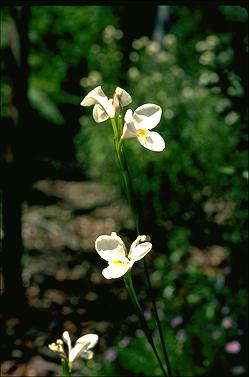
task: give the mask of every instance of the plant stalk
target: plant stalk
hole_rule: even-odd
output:
[[[71,365],[70,361],[67,360],[63,358],[62,357],[61,361],[63,376],[64,377],[71,377]]]
[[[125,191],[129,205],[131,209],[136,227],[137,235],[140,235],[140,230],[139,217],[138,213],[137,206],[134,200],[134,192],[131,178],[126,157],[125,156],[123,145],[123,140],[121,136],[122,123],[121,122],[121,118],[119,115],[118,122],[118,128],[116,125],[115,119],[113,119],[112,123],[114,135],[114,139],[116,151],[120,168],[121,173],[125,187]],[[164,357],[168,372],[168,376],[172,377],[172,372],[167,352],[162,329],[155,300],[153,296],[152,290],[152,286],[148,270],[147,264],[145,258],[143,258],[143,263],[147,282],[148,286],[148,290],[149,296],[153,306],[153,310],[155,317],[156,323],[158,327],[160,340],[162,346],[163,352]]]
[[[124,275],[124,279],[127,290],[134,305],[136,309],[143,329],[148,341],[151,346],[159,364],[161,369],[164,376],[164,377],[168,377],[168,375],[166,372],[159,355],[154,343],[154,341],[152,337],[151,332],[144,317],[144,315],[141,307],[138,301],[135,290],[134,289],[130,270]]]

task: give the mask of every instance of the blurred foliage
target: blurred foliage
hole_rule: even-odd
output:
[[[173,25],[160,43],[152,40],[145,36],[133,41],[129,69],[126,75],[127,84],[126,88],[134,100],[130,106],[134,110],[143,103],[156,103],[164,109],[162,119],[156,130],[165,138],[167,146],[165,152],[158,154],[145,150],[134,140],[126,140],[126,148],[137,200],[143,220],[143,230],[151,235],[158,251],[167,250],[167,260],[164,254],[156,259],[152,275],[155,284],[163,295],[157,299],[165,311],[164,321],[169,351],[177,375],[203,375],[215,373],[215,365],[219,365],[221,373],[236,374],[236,356],[230,363],[224,354],[224,345],[233,338],[241,339],[242,331],[236,327],[238,322],[245,326],[244,314],[247,310],[247,296],[244,290],[246,282],[240,276],[246,256],[245,251],[248,237],[247,224],[248,163],[247,148],[247,114],[245,68],[240,63],[247,60],[247,34],[246,30],[247,14],[245,8],[220,6],[208,18],[201,7],[169,7]],[[96,125],[86,109],[87,116],[83,116],[81,120],[83,127],[81,133],[86,135],[84,146],[88,148],[84,156],[92,164],[91,175],[113,181],[113,156],[110,152],[110,124]],[[201,265],[192,265],[191,255],[194,251],[191,245],[203,248],[207,259],[211,258],[209,245],[221,245],[224,254],[217,264],[224,264],[228,268],[215,273],[216,265],[205,271],[201,269]],[[130,348],[118,351],[118,358],[122,359],[130,373],[141,373],[139,357],[141,348],[145,352],[142,339],[131,340],[131,348],[137,351],[132,357]],[[168,323],[177,312],[187,320],[178,329],[168,329]],[[233,319],[230,330],[222,328],[222,307],[228,310]],[[227,284],[236,286],[239,290],[233,298]],[[146,355],[146,375],[152,375],[149,360]],[[238,373],[246,373],[243,365]],[[85,85],[86,91],[94,87]],[[229,266],[231,262],[233,268],[232,275]],[[215,22],[209,22],[213,15]],[[110,98],[111,92],[106,92]],[[95,153],[96,149],[102,153]]]
[[[193,220],[199,221],[198,216],[206,217],[212,222],[218,211],[219,201],[223,201],[224,213],[226,226],[221,236],[221,240],[236,244],[245,242],[247,236],[246,225],[247,215],[246,204],[247,200],[248,164],[246,144],[247,140],[246,127],[247,121],[246,92],[246,82],[241,77],[240,62],[246,60],[245,46],[247,37],[245,29],[245,10],[240,7],[219,7],[231,20],[232,14],[236,14],[233,23],[237,23],[237,29],[241,28],[244,36],[236,46],[237,36],[230,31],[225,18],[223,23],[224,32],[210,33],[210,25],[205,28],[204,13],[200,9],[193,11],[185,7],[171,7],[174,21],[170,34],[166,34],[161,45],[144,37],[134,41],[130,59],[131,65],[127,73],[127,88],[133,98],[132,109],[149,101],[158,104],[163,108],[163,116],[157,130],[163,135],[168,145],[164,153],[155,154],[142,149],[135,141],[127,141],[127,154],[130,162],[135,190],[145,222],[151,216],[157,218],[156,225],[167,226],[167,221],[180,221],[187,229]],[[82,145],[83,159],[89,158],[91,174],[99,174],[110,179],[113,168],[112,162],[113,156],[109,152],[111,139],[104,136],[111,131],[109,124],[99,125],[94,124],[87,109],[87,115],[82,117],[83,128],[77,136],[78,148]],[[90,72],[88,79],[83,79],[84,86],[89,90],[98,83],[86,84],[96,72]],[[102,153],[94,153],[97,148]],[[98,130],[89,129],[92,125]],[[237,9],[241,17],[237,16]],[[192,231],[197,232],[193,226]]]
[[[100,54],[96,51],[97,44],[106,26],[113,22],[112,8],[107,6],[103,15],[103,9],[98,6],[74,7],[65,7],[61,6],[45,7],[32,7],[32,13],[30,25],[30,36],[31,48],[29,62],[31,70],[30,81],[30,100],[34,106],[48,116],[50,120],[62,123],[63,119],[59,111],[60,104],[69,103],[78,106],[81,98],[79,83],[74,81],[78,78],[73,76],[74,69],[83,72],[87,69],[88,65],[95,66],[102,72],[101,60],[106,51],[102,50]],[[63,89],[62,85],[65,81],[70,82],[71,91]],[[47,60],[51,64],[44,64]],[[99,76],[95,80],[99,81]],[[46,101],[43,100],[45,96]]]
[[[52,6],[32,7],[29,28],[30,49],[29,58],[29,98],[33,107],[47,120],[61,128],[66,115],[65,107],[76,108],[86,93],[100,84],[109,98],[121,80],[126,82],[125,89],[131,94],[133,101],[130,106],[133,110],[145,103],[156,103],[163,108],[162,119],[156,129],[167,141],[164,153],[154,153],[144,149],[134,140],[127,140],[125,144],[138,205],[143,219],[143,231],[151,235],[155,248],[154,259],[150,267],[171,358],[177,375],[194,376],[217,375],[217,366],[223,375],[246,375],[246,344],[244,340],[247,314],[246,274],[247,212],[248,160],[247,149],[247,77],[244,63],[247,59],[247,13],[244,7],[222,5],[209,8],[190,6],[170,6],[170,26],[161,41],[153,41],[147,35],[134,39],[129,57],[130,66],[127,72],[123,72],[123,39],[125,30],[121,30],[121,22],[118,17],[118,7],[104,6]],[[104,357],[100,355],[84,364],[81,370],[84,375],[161,375],[141,332],[134,333],[132,319],[127,317],[127,334],[119,333],[110,345],[110,353]],[[89,179],[101,179],[111,184],[118,183],[114,161],[112,132],[109,122],[97,124],[93,121],[90,108],[82,108],[78,125],[72,125],[77,131],[74,137],[77,161],[86,168]],[[2,62],[1,108],[3,117],[8,115],[8,100],[10,93],[10,84]],[[6,35],[8,8],[1,15],[1,51],[6,51],[8,44]],[[243,352],[229,355],[224,346],[235,339],[241,343]],[[178,325],[169,325],[176,316],[180,317]],[[129,336],[126,347],[122,340]]]

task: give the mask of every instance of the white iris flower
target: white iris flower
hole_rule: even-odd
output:
[[[53,343],[48,346],[52,351],[58,353],[59,355],[67,360],[72,363],[77,357],[81,356],[86,359],[90,359],[93,357],[93,353],[91,350],[96,344],[98,340],[98,335],[94,334],[88,334],[81,337],[77,339],[77,340],[74,347],[71,346],[71,340],[68,331],[63,332],[63,333],[62,337],[68,348],[68,354],[66,354],[66,353],[63,346],[63,341],[60,339],[57,340],[56,343]]]
[[[157,126],[161,118],[162,110],[160,106],[153,104],[144,104],[136,109],[133,114],[131,109],[127,110],[125,117],[125,121],[122,138],[124,139],[128,138],[132,138],[136,137],[142,146],[153,151],[162,151],[165,147],[165,143],[163,138],[156,132],[150,130]]]
[[[87,94],[81,102],[80,105],[85,106],[89,106],[94,105],[93,112],[93,117],[95,121],[99,123],[104,121],[110,118],[114,118],[116,111],[121,107],[126,106],[131,103],[132,100],[130,95],[123,89],[119,87],[116,88],[114,93],[113,98],[109,99],[107,98],[100,85]]]
[[[148,240],[148,237],[144,235],[138,236],[136,240],[131,245],[129,253],[127,254],[125,245],[120,237],[114,232],[112,232],[111,235],[102,235],[97,238],[95,242],[95,246],[96,250],[100,256],[108,262],[108,266],[102,272],[103,276],[107,279],[118,278],[124,275],[133,265],[137,261],[141,259],[151,250],[152,246],[151,242],[144,242]]]

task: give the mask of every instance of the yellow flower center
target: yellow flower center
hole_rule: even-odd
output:
[[[137,136],[138,136],[142,137],[147,135],[149,132],[147,129],[138,129],[137,132]]]
[[[125,262],[123,262],[119,260],[112,260],[112,262],[111,262],[114,268],[115,267],[122,267],[126,266],[127,263]]]

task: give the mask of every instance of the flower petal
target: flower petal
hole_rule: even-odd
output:
[[[68,331],[64,331],[62,335],[62,337],[65,343],[67,344],[68,348],[68,353],[70,353],[72,348],[71,345],[71,341],[70,336]]]
[[[118,278],[122,276],[128,271],[130,267],[129,262],[125,263],[120,263],[120,266],[117,266],[109,265],[107,268],[103,269],[102,273],[105,278],[108,279]]]
[[[95,104],[93,108],[93,116],[94,120],[98,123],[102,122],[108,119],[109,117],[108,115],[101,105],[97,104]]]
[[[107,98],[102,89],[101,86],[99,86],[95,88],[88,93],[81,102],[80,105],[83,106],[90,106],[95,104],[98,102],[96,98],[101,98],[99,97]]]
[[[121,105],[122,106],[126,106],[132,102],[132,98],[131,98],[130,94],[123,89],[119,87],[116,87],[114,95],[118,97],[118,100]]]
[[[149,242],[144,242],[135,247],[131,248],[128,257],[133,263],[143,258],[146,254],[150,252],[152,248],[152,244]]]
[[[125,122],[123,130],[122,138],[126,139],[129,138],[133,138],[137,136],[135,124],[133,117],[132,110],[130,109],[128,109],[125,114]]]
[[[97,343],[99,338],[97,334],[86,334],[88,335],[83,335],[83,336],[77,339],[76,344],[81,343],[85,343],[87,346],[86,350],[93,348]]]
[[[132,122],[133,122],[133,113],[131,109],[128,109],[125,114],[124,121],[125,119],[125,123],[129,123],[128,124]]]
[[[149,236],[147,235],[139,235],[139,237],[138,235],[136,239],[131,245],[130,250],[134,248],[141,243],[146,241],[150,241],[151,240]]]
[[[113,232],[111,235],[102,235],[97,238],[95,242],[95,248],[98,253],[101,257],[107,261],[109,261],[120,258],[125,257],[126,251],[125,245],[124,244],[122,240],[117,234]]]
[[[161,118],[162,110],[160,106],[153,104],[144,104],[136,109],[133,116],[135,121],[139,128],[152,129],[158,124]]]
[[[138,139],[141,144],[142,145],[146,148],[150,150],[159,152],[164,150],[165,146],[165,143],[163,138],[156,132],[150,131],[148,135],[141,137],[138,136]]]
[[[92,359],[94,354],[92,351],[84,351],[81,356],[85,359],[88,360]]]
[[[94,347],[96,344],[98,340],[98,335],[94,334],[88,334],[81,337],[77,340],[75,345],[69,354],[69,361],[73,362],[77,356],[78,357],[81,353],[84,358],[85,353],[87,359],[89,355],[90,356],[92,357],[92,354],[88,355],[88,350]]]
[[[111,103],[105,95],[100,85],[87,94],[81,102],[80,105],[85,106],[89,106],[97,104],[101,105],[103,109],[107,114],[111,118],[115,116],[115,110]]]
[[[84,353],[84,344],[76,344],[72,349],[70,353],[69,354],[69,358],[68,358],[70,362],[73,362],[83,351]]]
[[[123,128],[123,132],[122,137],[124,139],[133,138],[137,137],[137,134],[135,126],[131,123],[129,124],[125,123]]]

